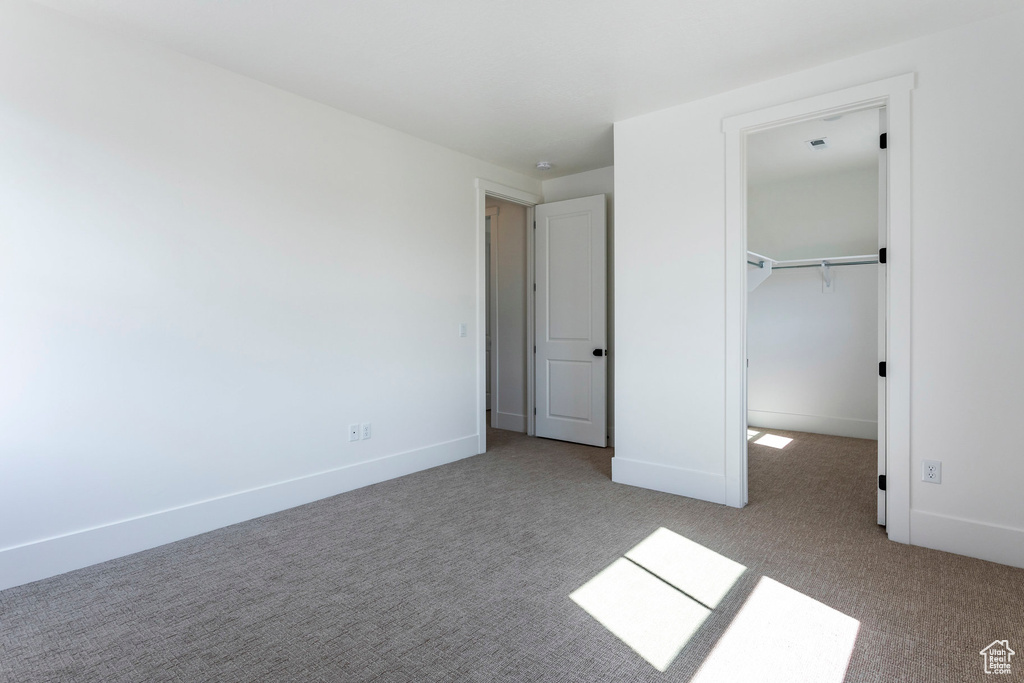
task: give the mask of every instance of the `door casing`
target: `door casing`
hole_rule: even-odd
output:
[[[495,343],[496,317],[497,308],[496,303],[497,293],[494,285],[495,271],[494,254],[495,230],[499,211],[497,207],[488,207],[485,213],[485,226],[489,220],[490,227],[485,236],[485,294],[486,298],[485,337],[486,370],[488,379],[486,400],[487,410],[492,411],[492,421],[496,406],[496,400],[498,391],[497,382],[497,365],[493,348]]]

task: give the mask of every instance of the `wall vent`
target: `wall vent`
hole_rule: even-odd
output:
[[[810,149],[815,150],[826,149],[829,145],[828,141],[826,137],[823,137],[805,141],[805,143]]]

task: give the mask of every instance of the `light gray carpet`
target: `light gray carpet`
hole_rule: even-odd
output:
[[[777,431],[796,440],[785,450],[751,446],[750,506],[740,510],[611,483],[609,451],[491,431],[490,453],[0,593],[0,681],[689,681],[762,576],[768,576],[861,622],[847,681],[984,681],[979,650],[997,638],[1024,652],[1024,570],[889,542],[874,522],[874,442]],[[665,672],[661,674],[567,597],[659,527],[668,528],[749,568]],[[1003,680],[1024,677],[1024,653],[1017,673]]]

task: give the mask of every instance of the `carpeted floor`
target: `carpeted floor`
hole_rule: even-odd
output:
[[[749,506],[740,510],[611,483],[611,451],[491,431],[489,453],[0,593],[0,681],[688,681],[694,678],[762,577],[768,577],[860,622],[846,681],[985,681],[979,650],[998,638],[1022,652],[1019,671],[1003,680],[1024,676],[1024,570],[889,542],[875,522],[874,442],[776,431],[795,440],[782,450],[751,445]],[[748,568],[662,674],[568,597],[662,526]],[[767,680],[825,680],[797,667],[782,671],[764,669]]]

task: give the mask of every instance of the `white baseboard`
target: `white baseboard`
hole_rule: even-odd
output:
[[[954,553],[1017,567],[1024,568],[1024,529],[999,526],[933,513],[911,510],[910,525],[910,544]]]
[[[748,410],[747,424],[752,428],[756,427],[858,438],[877,440],[878,432],[877,421],[835,417],[784,413],[768,411]]]
[[[514,431],[526,433],[526,416],[494,411],[492,411],[491,420],[491,426],[494,428]]]
[[[478,436],[474,435],[431,446],[260,487],[30,543],[0,550],[0,590],[123,556],[373,484],[452,462],[477,454]]]
[[[612,460],[612,478],[613,482],[724,504],[726,500],[726,487],[724,475],[702,472],[641,461],[624,459],[616,455]]]

